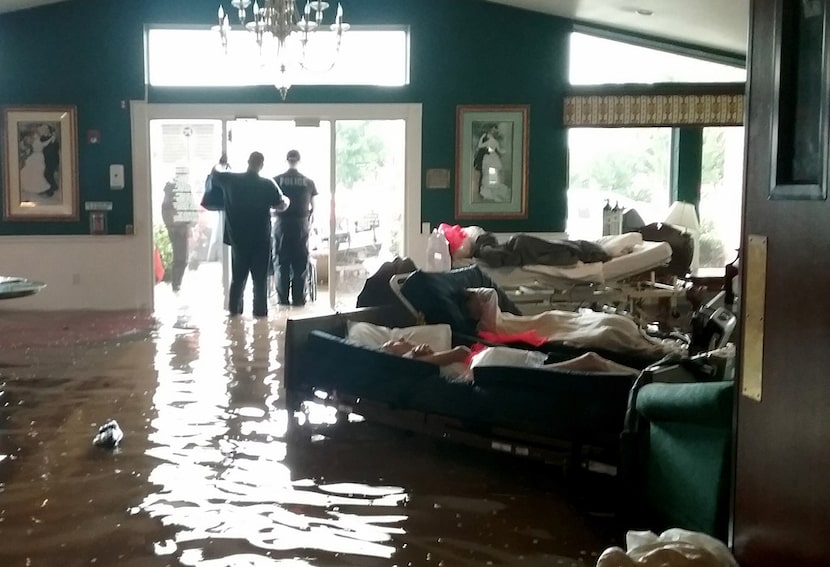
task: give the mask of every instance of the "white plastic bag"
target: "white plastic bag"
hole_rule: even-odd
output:
[[[675,528],[667,530],[658,536],[652,532],[629,531],[626,536],[627,553],[618,547],[607,548],[598,559],[597,567],[737,567],[737,563],[728,548],[720,541],[702,533]]]
[[[432,272],[441,272],[450,271],[452,261],[449,250],[449,244],[443,232],[436,229],[434,229],[428,240],[427,247],[427,254],[425,271]]]

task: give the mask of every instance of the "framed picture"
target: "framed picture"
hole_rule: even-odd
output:
[[[455,218],[527,218],[527,193],[528,116],[529,106],[458,106],[457,112],[456,185]]]
[[[59,221],[74,221],[79,219],[79,207],[77,161],[77,125],[76,110],[74,106],[4,107],[3,133],[4,201],[4,220]]]

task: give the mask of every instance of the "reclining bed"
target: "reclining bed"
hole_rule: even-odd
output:
[[[570,467],[580,466],[588,460],[616,464],[618,456],[618,440],[623,425],[629,391],[636,377],[631,374],[505,367],[475,368],[472,381],[443,377],[438,366],[415,359],[404,358],[373,348],[363,346],[347,338],[349,322],[362,321],[382,325],[411,325],[415,322],[396,307],[359,309],[351,312],[287,320],[285,386],[290,408],[299,409],[305,401],[321,401],[345,413],[357,413],[368,420],[468,445],[535,459]]]
[[[455,262],[460,267],[465,264],[475,263],[500,286],[504,288],[513,288],[524,286],[559,288],[583,284],[612,284],[648,272],[668,263],[672,256],[672,248],[668,243],[643,241],[626,254],[614,257],[604,262],[581,263],[577,265],[568,267],[534,264],[512,267],[501,267],[493,268],[482,262],[468,260]]]
[[[594,372],[494,366],[473,368],[471,381],[444,377],[438,366],[415,359],[403,358],[349,339],[349,326],[358,321],[380,326],[402,328],[417,325],[417,318],[400,303],[333,314],[287,320],[285,386],[290,405],[299,409],[304,401],[321,400],[347,413],[356,412],[370,420],[475,446],[572,466],[584,464],[586,460],[615,464],[629,391],[637,375],[627,372]],[[497,287],[476,266],[443,274],[420,274],[412,281],[428,281],[439,287],[419,287],[420,296],[410,288],[408,298],[420,308],[428,301],[426,323],[450,325],[453,345],[478,343],[474,327],[451,305],[458,291],[471,287]],[[548,354],[548,362],[565,361],[587,351],[558,344],[546,344],[538,349]],[[613,361],[640,370],[657,359],[591,350]],[[504,310],[518,313],[506,295],[500,294]]]
[[[455,268],[476,265],[498,285],[505,290],[525,314],[551,308],[566,309],[597,302],[613,305],[624,305],[630,313],[636,315],[640,306],[645,302],[666,299],[671,303],[671,312],[676,311],[678,299],[686,293],[682,285],[666,285],[654,281],[654,272],[672,261],[672,246],[667,242],[645,241],[633,233],[616,237],[606,237],[605,241],[615,238],[627,240],[631,244],[603,261],[583,262],[565,266],[538,264],[492,267],[484,259],[458,256],[453,261]],[[614,248],[612,239],[609,249]]]

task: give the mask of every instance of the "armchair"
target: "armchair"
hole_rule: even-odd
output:
[[[732,436],[734,383],[730,381],[695,381],[696,376],[674,366],[670,382],[661,382],[659,373],[645,371],[632,389],[623,437],[623,482],[629,499],[623,516],[635,528],[645,527],[659,531],[665,528],[677,527],[700,532],[725,540],[727,535],[730,504],[732,453]]]

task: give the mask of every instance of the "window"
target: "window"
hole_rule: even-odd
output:
[[[663,221],[672,200],[671,174],[672,162],[672,128],[623,128],[574,128],[568,131],[569,165],[568,216],[567,231],[572,238],[594,239],[602,233],[602,209],[606,200],[627,209],[634,208],[645,223]],[[573,85],[670,82],[742,82],[746,80],[746,69],[711,62],[579,33],[571,33],[569,82]],[[739,127],[703,128],[703,155],[700,212],[701,231],[700,268],[722,267],[734,258],[739,243],[743,169],[743,128]]]
[[[147,81],[152,86],[244,86],[273,84],[278,72],[273,61],[261,56],[253,34],[245,30],[233,30],[230,35],[228,53],[224,52],[217,32],[204,29],[149,29],[147,33]],[[400,86],[408,84],[409,68],[408,31],[404,29],[352,29],[343,35],[341,48],[334,67],[329,70],[330,60],[315,60],[310,54],[306,62],[309,69],[300,71],[291,77],[292,84],[361,85]],[[334,49],[335,33],[326,31],[317,31],[309,42],[309,52],[314,53],[313,44],[320,45],[319,53],[330,54]],[[265,42],[263,53],[275,52],[275,46]]]
[[[579,128],[568,131],[569,165],[568,215],[567,232],[572,239],[594,239],[602,235],[602,209],[607,199],[611,206],[618,205],[626,210],[635,209],[645,223],[656,222],[663,219],[670,204],[671,128]]]
[[[703,129],[703,145],[701,191],[699,213],[701,229],[700,252],[700,267],[721,269],[736,258],[740,240],[744,153],[744,127],[708,127]]]
[[[698,82],[712,83],[719,82],[746,82],[746,68],[714,63],[703,60],[580,33],[572,33],[570,40],[569,81],[571,85],[584,85],[636,83],[681,82],[693,83]]]

